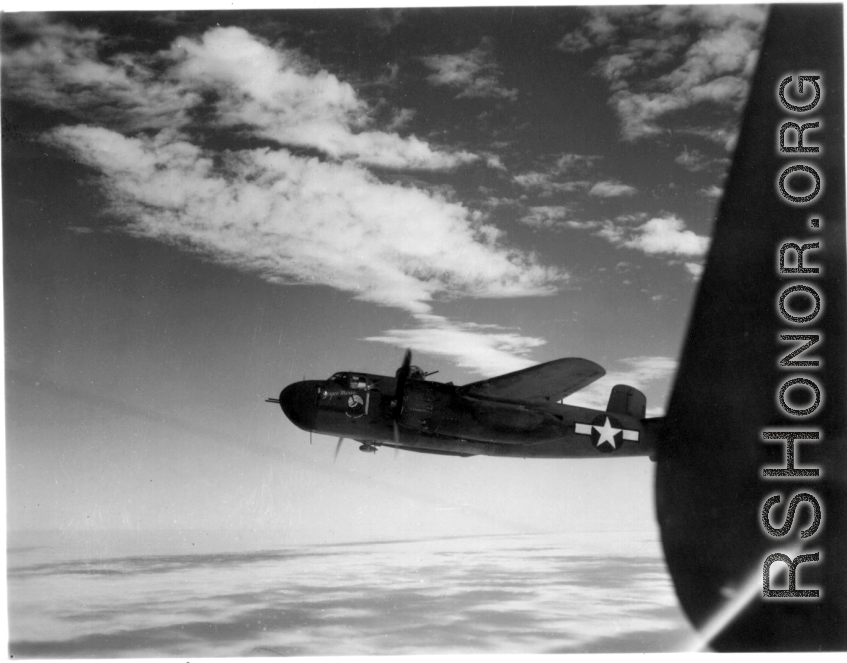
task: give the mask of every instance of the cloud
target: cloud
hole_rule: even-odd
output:
[[[602,225],[599,221],[588,220],[568,219],[567,217],[572,214],[574,205],[557,205],[555,206],[533,206],[529,208],[529,213],[520,219],[520,222],[532,228],[559,231],[570,229],[584,230],[597,228]]]
[[[676,157],[674,161],[679,165],[690,172],[699,172],[710,169],[714,166],[718,166],[722,168],[728,165],[729,160],[725,158],[709,158],[700,151],[695,149],[690,151],[686,149]]]
[[[366,18],[371,27],[384,36],[388,35],[407,18],[406,10],[402,8],[381,8],[371,10],[367,13]]]
[[[53,553],[61,561],[46,568],[10,563],[10,651],[15,658],[150,658],[183,654],[186,658],[246,656],[342,656],[351,650],[345,633],[356,633],[357,654],[403,656],[426,654],[501,654],[519,649],[533,653],[610,651],[610,638],[618,650],[651,651],[681,642],[692,632],[675,601],[673,587],[654,536],[629,531],[624,535],[592,532],[590,508],[566,536],[537,535],[503,536],[502,532],[551,528],[535,525],[550,517],[544,512],[511,524],[495,509],[509,497],[502,492],[482,510],[466,503],[451,503],[436,490],[410,501],[401,485],[391,485],[395,502],[429,511],[436,504],[481,518],[499,535],[288,547],[283,551],[221,553],[224,541],[206,542],[207,554],[137,554],[106,560],[90,554],[74,561]],[[455,528],[474,520],[453,518],[444,510],[440,518]],[[105,537],[91,539],[87,549],[103,550]],[[617,517],[622,522],[631,515],[624,509]],[[617,624],[611,635],[606,622]]]
[[[636,228],[636,235],[623,242],[623,246],[640,250],[648,254],[663,254],[693,256],[704,255],[709,245],[709,238],[697,235],[692,231],[685,229],[685,224],[680,218],[673,217],[655,218]]]
[[[558,171],[550,172],[528,171],[530,172],[521,173],[513,176],[513,181],[523,188],[540,191],[542,196],[550,196],[555,193],[572,192],[580,190],[585,190],[591,186],[591,182],[584,180],[563,182],[554,180],[559,177]]]
[[[626,384],[645,391],[648,387],[655,388],[655,383],[665,382],[667,389],[678,365],[677,360],[664,356],[641,356],[619,360],[627,367],[622,370],[610,371],[604,376],[584,389],[562,401],[567,404],[598,409],[605,409],[612,389],[616,384]],[[647,416],[661,416],[663,412],[663,407],[654,405],[647,408]]]
[[[630,189],[634,192],[634,188],[609,181],[594,183],[586,178],[587,174],[601,157],[574,153],[564,153],[557,158],[553,164],[548,164],[544,170],[533,170],[513,175],[513,182],[526,189],[539,191],[541,196],[548,197],[558,193],[567,193],[580,192],[595,188],[597,192],[591,195],[628,195]]]
[[[689,274],[696,278],[701,277],[704,270],[704,266],[702,264],[694,262],[686,262],[685,267]]]
[[[640,251],[648,255],[663,256],[697,257],[705,255],[709,247],[709,238],[686,229],[684,221],[676,216],[656,217],[637,226],[630,225],[643,219],[643,215],[617,217],[614,221],[603,221],[601,227],[595,234],[616,246]]]
[[[102,127],[60,127],[50,134],[50,139],[102,173],[104,187],[114,210],[126,219],[129,232],[175,244],[275,282],[321,284],[352,293],[358,299],[419,313],[428,312],[434,297],[512,297],[551,294],[566,275],[554,269],[540,266],[531,255],[502,246],[500,230],[478,222],[466,207],[419,189],[384,183],[354,163],[339,164],[295,156],[284,150],[257,149],[228,152],[222,155],[206,152],[165,130],[154,137],[128,138]]]
[[[720,198],[723,194],[723,189],[715,185],[712,185],[706,188],[701,188],[698,192],[698,194],[704,197],[713,199]]]
[[[70,24],[50,22],[41,14],[20,13],[4,16],[5,27],[15,39],[4,39],[2,61],[4,94],[52,110],[59,110],[79,116],[93,116],[127,130],[183,126],[189,122],[189,110],[201,103],[201,98],[197,91],[181,87],[157,75],[150,56],[117,55],[101,60],[99,53],[107,44],[107,37],[95,28],[78,28]],[[16,47],[11,44],[24,41]]]
[[[705,140],[721,145],[724,149],[728,153],[733,151],[736,145],[739,131],[737,127],[731,126],[715,126],[711,127],[695,126],[675,128],[674,131],[680,134],[696,136]]]
[[[561,227],[564,219],[570,212],[569,206],[535,206],[529,208],[529,214],[520,219],[521,223],[534,228],[540,228],[551,229]]]
[[[534,254],[507,246],[505,234],[449,195],[407,178],[388,184],[367,168],[447,170],[484,158],[492,169],[505,169],[497,154],[437,148],[419,138],[392,133],[412,120],[411,110],[370,106],[353,87],[298,50],[270,43],[237,27],[216,27],[194,37],[177,37],[167,49],[149,53],[119,51],[121,45],[95,29],[82,28],[27,13],[6,20],[13,38],[3,40],[4,94],[85,121],[82,125],[57,127],[42,138],[70,153],[77,161],[97,171],[111,211],[123,221],[126,232],[164,242],[276,283],[324,285],[349,293],[356,299],[427,316],[437,300],[551,295],[570,277],[562,270],[540,264]],[[459,364],[480,372],[527,364],[526,352],[544,342],[507,331],[430,317],[419,318],[414,344],[421,349],[459,358]],[[458,56],[432,56],[436,79],[461,88],[460,96],[491,96],[514,99],[518,92],[501,87],[490,40],[484,40],[477,49]],[[279,148],[205,149],[223,128],[232,139],[255,137],[274,142]],[[293,154],[290,147],[306,147],[314,157]],[[375,117],[388,118],[381,130]]]
[[[673,5],[660,7],[610,7],[589,9],[583,24],[563,36],[558,48],[568,53],[581,53],[602,47],[606,54],[596,59],[595,72],[608,82],[611,94],[609,102],[619,117],[622,137],[627,141],[663,134],[666,128],[661,122],[669,115],[703,104],[736,113],[746,98],[749,82],[758,54],[758,48],[767,10],[760,6],[707,5],[689,6]]]
[[[559,173],[571,173],[576,170],[583,172],[592,168],[601,157],[594,155],[586,155],[574,153],[564,153],[556,160],[555,171]]]
[[[362,129],[370,125],[369,108],[350,85],[324,70],[319,70],[296,50],[274,48],[240,28],[214,28],[196,40],[184,37],[176,39],[169,52],[173,65],[172,73],[182,84],[220,94],[216,104],[217,120],[222,126],[249,127],[250,133],[288,145],[299,145],[317,148],[336,159],[352,159],[369,165],[393,168],[447,169],[476,160],[476,156],[466,152],[449,153],[436,151],[413,135],[403,139],[396,133]]]
[[[36,16],[9,19],[25,44],[14,48],[4,44],[3,65],[5,87],[11,96],[95,122],[126,133],[146,129],[179,128],[196,131],[213,128],[227,128],[287,145],[317,149],[335,160],[349,159],[371,166],[396,169],[447,170],[476,161],[479,157],[466,151],[437,149],[413,135],[402,137],[396,132],[374,129],[373,110],[352,87],[293,48],[276,47],[238,27],[213,27],[198,38],[178,37],[168,49],[153,54],[119,53],[103,58],[100,54],[107,42],[99,31],[50,22]],[[394,130],[410,119],[409,111],[399,110],[387,126]]]
[[[595,183],[588,192],[592,196],[607,198],[611,197],[630,196],[634,195],[637,191],[635,187],[614,181],[603,181]]]
[[[508,89],[500,84],[501,71],[494,58],[493,51],[493,41],[487,37],[482,39],[479,46],[465,53],[425,56],[421,58],[424,65],[433,72],[425,78],[431,85],[455,88],[461,90],[456,98],[498,98],[516,101],[518,94],[517,89]]]
[[[595,234],[605,239],[616,246],[638,250],[649,255],[655,255],[692,257],[705,255],[709,245],[710,239],[686,229],[684,221],[675,216],[653,218],[638,226],[628,226],[625,220],[620,218],[615,221],[605,221],[602,226]]]
[[[547,343],[541,338],[523,336],[500,326],[453,322],[441,316],[429,314],[415,314],[414,317],[421,326],[413,329],[392,329],[379,336],[369,337],[363,340],[387,343],[400,348],[411,348],[415,351],[449,358],[451,362],[484,376],[493,376],[526,368],[537,363],[525,356],[533,349]]]

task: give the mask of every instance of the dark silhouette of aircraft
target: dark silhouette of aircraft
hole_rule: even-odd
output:
[[[395,379],[343,372],[324,382],[302,382],[285,388],[279,399],[284,411],[298,427],[362,439],[364,451],[372,450],[380,443],[431,453],[478,454],[549,457],[650,454],[656,461],[656,509],[666,561],[682,608],[711,648],[728,651],[814,651],[847,649],[847,298],[845,224],[843,7],[839,4],[774,4],[768,23],[741,128],[665,419],[644,419],[644,396],[630,387],[615,387],[605,413],[555,403],[601,376],[602,368],[584,359],[565,359],[461,387],[426,382],[407,357]],[[822,178],[813,194],[784,199],[784,174],[805,166]],[[808,315],[786,312],[786,288],[813,294]],[[785,401],[789,381],[805,384],[808,402]],[[817,150],[782,150],[786,126],[797,148],[821,147]],[[786,244],[795,262],[782,271]],[[787,80],[791,82],[788,103],[779,102]],[[803,263],[802,246],[816,244]],[[817,86],[824,92],[810,114]],[[796,340],[817,341],[798,350]]]
[[[339,437],[336,456],[345,437],[358,440],[362,452],[375,452],[381,445],[425,453],[462,456],[483,455],[529,458],[574,458],[607,454],[620,456],[649,455],[655,450],[656,433],[662,419],[645,419],[646,398],[639,390],[623,384],[613,387],[605,412],[558,402],[605,375],[605,370],[594,362],[578,358],[564,358],[462,386],[425,380],[430,374],[411,364],[411,351],[406,351],[402,365],[393,377],[359,372],[338,372],[325,381],[305,380],[285,387],[278,398],[267,401],[280,404],[287,417],[301,429]]]
[[[845,264],[844,67],[842,4],[773,4],[730,168],[656,452],[656,510],[667,564],[684,611],[712,648],[727,651],[810,651],[847,649],[847,338],[847,268]],[[787,199],[780,189],[787,169],[812,168],[822,182],[817,194]],[[787,358],[800,335],[819,339],[798,362]],[[786,290],[805,289],[806,302],[784,315]],[[793,380],[806,381],[793,400],[784,392],[785,386]],[[799,266],[790,245],[811,245]],[[805,175],[796,188],[812,192],[815,182]],[[807,126],[806,142],[791,131]],[[787,433],[802,435],[790,443]]]

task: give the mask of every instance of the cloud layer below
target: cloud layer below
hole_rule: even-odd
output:
[[[48,564],[20,565],[20,554],[10,557],[10,651],[17,657],[141,657],[372,655],[661,651],[677,650],[692,633],[679,610],[657,541],[640,533],[568,533],[566,537],[546,535],[446,539],[227,552],[142,554],[106,559],[60,559]]]

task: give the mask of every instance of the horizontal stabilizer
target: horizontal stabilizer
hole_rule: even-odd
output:
[[[517,371],[463,386],[459,389],[463,395],[478,398],[524,403],[556,402],[580,390],[605,375],[605,369],[592,361],[580,358],[565,358],[541,364]]]
[[[619,384],[613,387],[608,404],[606,409],[608,412],[627,415],[639,419],[644,419],[646,412],[646,397],[642,392],[628,385]]]

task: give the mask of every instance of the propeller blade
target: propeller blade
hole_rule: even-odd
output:
[[[338,440],[338,442],[335,450],[333,462],[337,459],[339,453],[343,442],[345,438],[341,437]]]
[[[397,379],[394,402],[394,408],[392,414],[395,421],[395,438],[397,438],[396,429],[396,422],[399,418],[402,408],[402,404],[405,388],[411,369],[411,350],[407,349],[405,353],[402,365],[397,374]]]

